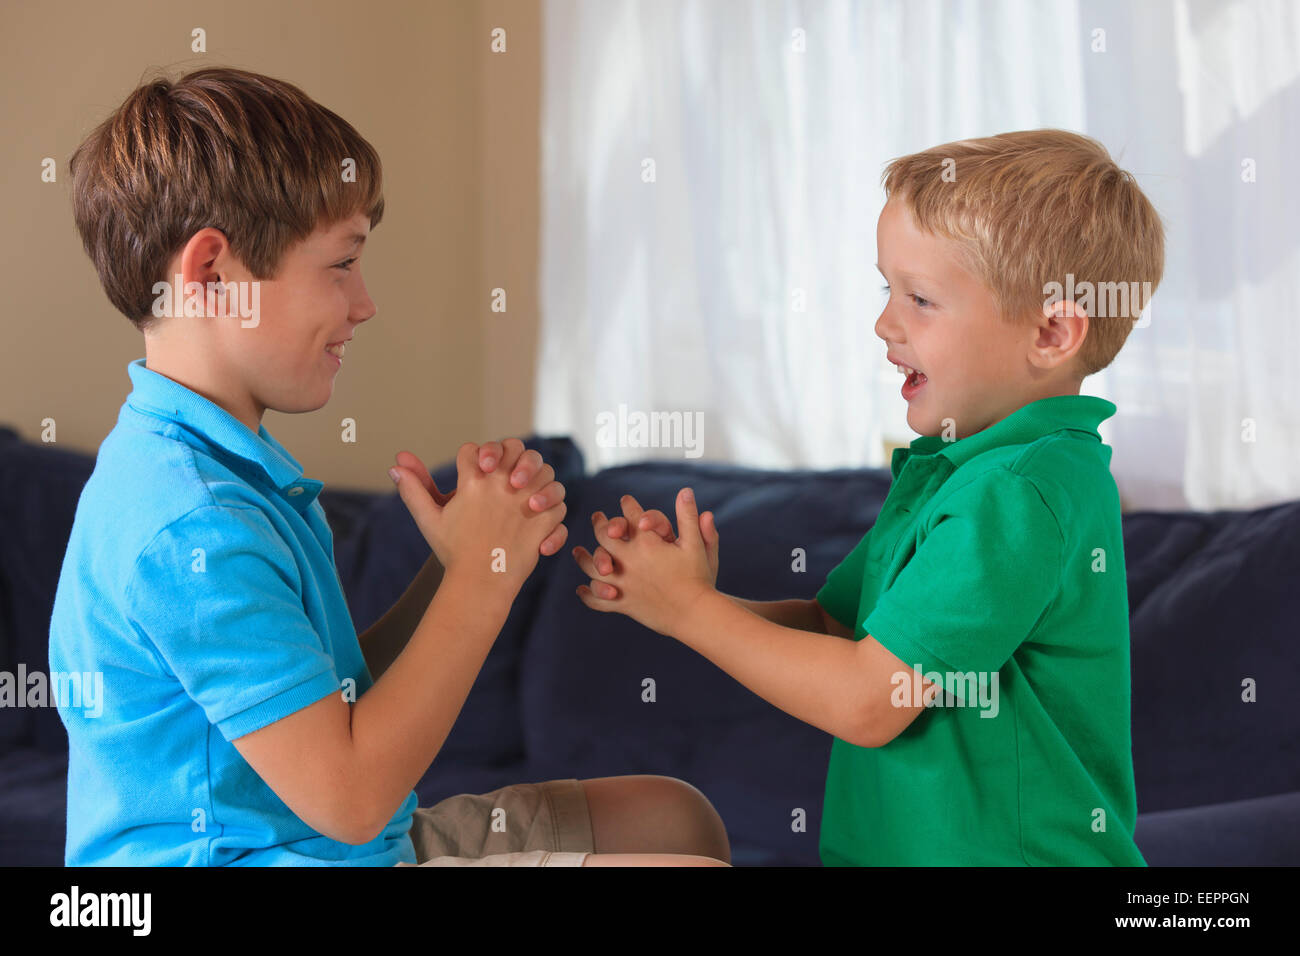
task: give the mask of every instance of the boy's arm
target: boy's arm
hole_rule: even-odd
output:
[[[702,528],[690,489],[681,489],[677,502],[679,539],[669,544],[660,534],[635,534],[628,542],[613,536],[601,511],[592,516],[597,541],[621,568],[612,578],[602,574],[587,555],[578,562],[593,578],[593,586],[617,583],[619,597],[598,597],[593,587],[579,586],[579,598],[593,610],[621,612],[691,647],[774,706],[845,741],[864,747],[883,746],[899,734],[924,710],[924,693],[907,696],[916,706],[894,706],[893,699],[900,673],[910,682],[913,671],[869,635],[855,643],[837,634],[817,633],[817,623],[829,628],[818,601],[751,602],[759,609],[808,628],[776,624],[715,589],[716,573],[708,527]]]
[[[500,574],[473,575],[467,570],[459,576],[447,576],[420,618],[412,636],[374,685],[352,706],[338,692],[231,742],[263,780],[302,820],[322,834],[345,843],[362,844],[374,840],[442,746],[508,613],[514,593]]]
[[[743,599],[728,595],[735,604],[770,622],[786,627],[844,638],[853,638],[853,632],[827,613],[822,605],[815,600],[791,599],[779,601],[760,602]]]
[[[891,701],[901,673],[911,680],[913,671],[869,635],[858,643],[841,639],[846,635],[818,634],[765,620],[735,604],[735,600],[715,591],[706,593],[682,619],[673,636],[701,654],[774,706],[847,742],[864,747],[880,747],[894,739],[926,709],[923,704],[895,707]],[[910,699],[921,702],[923,695],[909,695]],[[923,682],[922,693],[928,691],[931,682]],[[831,619],[843,632],[844,626]]]
[[[357,637],[368,668],[374,680],[378,680],[408,643],[443,579],[444,569],[432,552],[401,598],[379,620]]]
[[[447,570],[409,640],[370,689],[351,706],[336,692],[231,742],[268,786],[310,827],[343,843],[362,844],[376,839],[442,747],[527,574],[535,564],[543,530],[564,518],[563,500],[526,520],[543,520],[538,531],[514,530],[518,516],[494,530],[480,516],[478,530],[508,546],[507,534],[524,535],[528,557],[510,545],[509,573],[498,573],[487,560],[459,561]],[[409,481],[398,486],[422,529],[441,512],[427,492]],[[483,497],[500,494],[476,482],[467,514],[485,516],[490,507],[498,525],[513,511]],[[563,496],[548,466],[522,494],[530,511],[534,492],[550,502]],[[473,466],[471,446],[465,445],[458,457],[458,472],[464,484]],[[523,444],[510,439],[503,468],[513,467]]]

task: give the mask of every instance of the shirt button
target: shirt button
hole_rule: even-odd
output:
[[[292,486],[288,491],[289,496],[296,496],[302,494],[304,489],[299,486]]]

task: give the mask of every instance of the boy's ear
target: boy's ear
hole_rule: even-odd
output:
[[[205,227],[192,234],[174,259],[174,271],[183,275],[185,281],[196,281],[203,283],[222,280],[220,270],[230,268],[233,259],[228,240],[222,232],[214,227]]]
[[[1044,303],[1042,319],[1036,330],[1036,338],[1031,353],[1035,364],[1045,367],[1054,367],[1073,358],[1083,345],[1090,325],[1090,318],[1086,310],[1073,300],[1064,298]]]

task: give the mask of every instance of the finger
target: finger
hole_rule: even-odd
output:
[[[563,484],[557,481],[552,481],[530,497],[529,504],[533,511],[539,512],[544,511],[565,499],[565,489]]]
[[[395,458],[397,466],[410,472],[418,478],[430,494],[437,500],[441,497],[445,497],[438,489],[429,471],[418,457],[409,451],[399,451]]]
[[[437,528],[443,510],[434,500],[415,474],[403,468],[395,466],[393,470],[398,476],[396,483],[398,494],[426,540],[430,540],[430,531]]]
[[[478,464],[478,446],[474,443],[467,442],[462,444],[458,450],[456,459],[457,479],[457,486],[462,487],[466,482],[482,477]]]
[[[615,586],[605,582],[592,579],[587,586],[596,597],[611,601],[616,600],[620,597],[620,592]]]
[[[719,566],[719,536],[713,512],[709,511],[702,514],[700,524],[708,563],[712,572],[716,576]]]
[[[614,559],[604,547],[598,547],[592,557],[593,563],[601,575],[607,576],[613,574],[615,570],[615,566]]]
[[[678,528],[681,534],[680,538],[683,544],[692,547],[703,547],[703,541],[699,526],[699,519],[692,489],[687,487],[680,490],[677,499],[677,506]]]
[[[609,576],[613,573],[613,560],[603,548],[598,548],[595,554],[588,553],[583,547],[579,546],[574,548],[572,553],[580,568],[589,578],[598,579]]]
[[[666,542],[671,543],[676,539],[670,520],[662,511],[656,509],[647,512],[642,516],[637,526],[637,530],[658,533]]]
[[[504,449],[500,442],[490,441],[481,446],[478,461],[480,469],[485,473],[492,473],[498,463],[502,460]]]
[[[401,451],[396,456],[396,462],[398,466],[410,472],[419,479],[437,504],[444,505],[451,500],[455,493],[455,487],[444,493],[438,487],[430,471],[418,457],[409,451]]]
[[[517,438],[507,438],[502,442],[503,454],[500,462],[500,466],[512,472],[518,460],[525,450],[523,442]]]
[[[611,601],[598,597],[592,592],[591,588],[585,585],[581,585],[577,587],[576,592],[580,600],[588,607],[594,610],[605,612],[616,611],[618,607]]]
[[[629,535],[631,528],[629,524],[625,518],[619,516],[609,520],[608,526],[608,533],[612,536],[621,539],[626,539]]]
[[[702,534],[706,547],[710,550],[716,549],[719,542],[719,537],[715,521],[714,515],[712,511],[706,511],[701,516],[700,524]]]
[[[626,494],[619,500],[630,530],[636,528],[638,523],[645,511],[632,494]]]
[[[567,527],[563,524],[559,524],[542,542],[539,548],[539,552],[544,555],[549,555],[557,553],[564,544],[567,539],[568,532]]]
[[[543,466],[542,456],[536,450],[526,449],[520,456],[516,462],[510,477],[510,482],[513,488],[524,488],[528,486]]]
[[[575,560],[581,571],[590,578],[598,577],[602,572],[598,571],[595,557],[582,546],[576,546],[571,549],[571,553]]]
[[[611,555],[617,556],[625,543],[619,539],[611,537],[608,531],[608,521],[603,512],[597,511],[592,516],[593,529],[598,543],[604,546]]]
[[[528,485],[523,488],[514,490],[522,490],[530,496],[535,494],[542,489],[546,487],[555,480],[555,473],[553,468],[548,464],[542,464],[537,471],[532,477]]]

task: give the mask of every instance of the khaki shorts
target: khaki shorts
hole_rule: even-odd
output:
[[[399,862],[396,866],[582,866],[588,854],[595,852],[590,816],[585,792],[577,779],[562,779],[533,784],[515,784],[482,795],[463,794],[415,810],[410,835],[416,854],[417,864]]]

